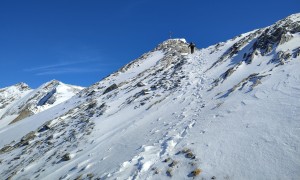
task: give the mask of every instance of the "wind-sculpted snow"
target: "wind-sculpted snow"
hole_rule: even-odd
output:
[[[195,54],[190,54],[187,42],[183,39],[170,39],[161,43],[153,50],[143,55],[102,80],[82,90],[72,98],[58,104],[51,104],[60,86],[50,83],[46,91],[36,103],[41,106],[47,105],[53,107],[36,114],[32,115],[20,121],[0,129],[0,137],[10,136],[5,139],[0,139],[0,173],[2,178],[23,179],[171,179],[298,179],[300,175],[300,130],[300,70],[300,51],[299,14],[295,14],[269,27],[252,31],[204,49],[196,49]],[[26,96],[29,100],[33,93],[28,92]],[[26,106],[28,101],[23,101]]]

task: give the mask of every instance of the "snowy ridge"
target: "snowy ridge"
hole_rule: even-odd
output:
[[[0,125],[1,128],[7,125],[7,123],[13,123],[40,112],[57,105],[58,104],[69,99],[77,93],[84,88],[75,86],[67,85],[55,80],[46,83],[42,85],[38,88],[34,90],[30,90],[27,84],[22,83],[6,88],[4,88],[1,94],[3,100],[3,104],[2,106],[7,108],[1,110],[0,118],[2,122]]]
[[[2,177],[16,179],[24,178],[35,179],[181,179],[298,179],[300,166],[300,120],[300,74],[299,70],[300,60],[300,14],[294,14],[268,27],[243,34],[232,39],[203,49],[197,49],[194,54],[189,54],[188,45],[184,39],[170,39],[160,44],[153,50],[136,59],[108,77],[81,91],[71,98],[46,110],[0,129],[0,137],[8,137],[0,140],[0,173]],[[34,101],[34,111],[44,106],[51,107],[51,97],[60,90],[54,82],[42,87],[49,87],[45,93]],[[28,100],[20,101],[19,104],[27,104]],[[27,99],[31,97],[32,92],[26,95]],[[17,109],[11,108],[10,113]]]
[[[6,126],[6,125],[10,123],[11,119],[9,118],[4,118],[3,116],[7,110],[11,108],[17,101],[21,99],[25,96],[32,91],[28,85],[24,83],[20,83],[9,87],[0,89],[0,121],[1,123],[0,127]]]

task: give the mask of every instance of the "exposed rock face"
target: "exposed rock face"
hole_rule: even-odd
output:
[[[20,91],[26,91],[32,89],[25,83],[22,82],[15,85]]]
[[[253,50],[259,49],[262,53],[263,54],[268,54],[270,51],[272,47],[288,42],[293,36],[293,34],[300,32],[300,27],[299,22],[293,20],[292,17],[287,17],[287,18],[277,22],[276,24],[269,27],[265,29],[253,46]]]
[[[243,59],[247,64],[251,64],[255,56],[259,54],[263,56],[268,54],[279,45],[283,44],[287,42],[293,38],[293,34],[300,32],[300,26],[298,21],[293,19],[295,16],[290,16],[286,18],[269,27],[262,29],[257,30],[251,33],[243,38],[237,42],[216,61],[210,68],[214,67],[228,59],[231,58],[243,49],[248,48],[252,50],[244,55]],[[252,42],[254,45],[250,46]],[[282,61],[279,62],[282,64]]]
[[[36,135],[35,133],[37,133],[33,131],[29,133],[21,139],[21,142],[28,141],[33,139],[37,136]]]
[[[154,49],[157,50],[163,50],[161,51],[165,52],[174,51],[172,52],[176,54],[181,53],[189,53],[189,50],[188,45],[185,40],[186,39],[169,39],[171,40],[167,40],[160,44]]]
[[[242,81],[237,84],[232,88],[228,90],[228,93],[224,96],[226,96],[233,92],[237,89],[240,88],[238,89],[243,89],[245,85],[250,83],[250,88],[252,89],[258,85],[259,84],[261,84],[261,79],[267,76],[268,75],[260,75],[257,73],[255,73],[248,76],[248,77],[243,79]]]
[[[12,124],[21,120],[30,116],[34,114],[31,110],[27,109],[29,108],[27,107],[23,109],[22,110],[18,116],[12,121],[9,123]]]
[[[118,88],[119,87],[115,84],[113,84],[106,89],[104,89],[106,90],[102,93],[105,94],[114,90]]]
[[[215,66],[216,66],[221,63],[228,59],[233,57],[235,55],[247,45],[255,38],[260,35],[262,30],[258,30],[252,33],[251,33],[243,38],[237,42],[227,51],[219,58],[220,59],[211,65],[210,69]]]

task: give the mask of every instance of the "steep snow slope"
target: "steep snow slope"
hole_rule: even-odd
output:
[[[300,179],[300,157],[300,130],[300,74],[299,70],[300,60],[300,14],[295,14],[268,27],[243,34],[231,40],[203,49],[196,50],[195,54],[188,54],[188,48],[184,39],[173,39],[165,41],[150,52],[133,61],[108,77],[83,90],[71,99],[42,112],[24,119],[0,130],[0,146],[0,173],[3,178],[22,179],[73,179],[77,178],[88,179],[171,179],[189,179],[193,178],[206,179]]]
[[[10,123],[13,123],[40,112],[52,107],[70,98],[84,88],[81,87],[68,85],[58,81],[53,80],[42,85],[38,88],[34,90],[30,90],[27,84],[22,83],[6,88],[2,89],[0,95],[1,99],[1,106],[3,106],[0,112],[0,128],[4,127]]]

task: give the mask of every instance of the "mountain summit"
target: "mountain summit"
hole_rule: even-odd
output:
[[[6,108],[2,116],[19,115],[21,110],[28,109],[34,113],[10,125],[1,126],[7,121],[0,119],[0,174],[5,179],[171,179],[191,179],[195,178],[210,179],[298,179],[300,175],[300,143],[299,139],[300,115],[300,14],[294,14],[268,27],[252,31],[204,49],[196,49],[195,54],[190,54],[187,42],[183,39],[170,39],[163,42],[151,51],[134,60],[106,78],[90,86],[79,91],[73,89],[74,94],[65,101],[55,101],[60,95],[52,96],[59,91],[57,80],[50,82],[33,91],[23,83],[21,90],[15,86],[17,98],[4,96],[9,88],[0,90],[1,106]],[[8,99],[15,104],[8,107]]]

